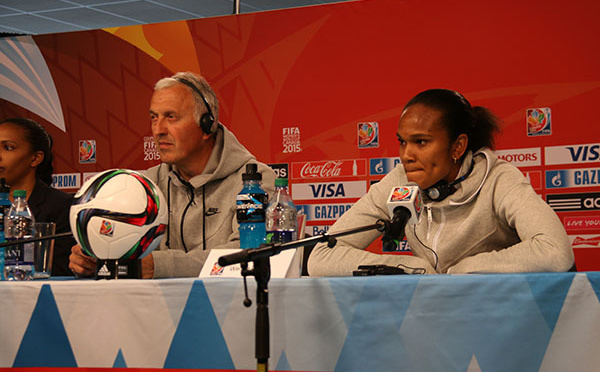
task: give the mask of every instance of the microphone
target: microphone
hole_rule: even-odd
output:
[[[422,208],[422,201],[419,188],[416,183],[412,182],[404,186],[394,187],[391,191],[386,203],[391,220],[389,229],[385,232],[383,237],[384,251],[391,251],[395,250],[396,240],[400,240],[404,237],[405,227],[408,224],[417,224]]]

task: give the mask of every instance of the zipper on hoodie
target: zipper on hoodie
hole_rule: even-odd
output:
[[[425,206],[425,207],[427,218],[427,232],[426,239],[429,243],[430,237],[430,230],[432,223],[432,214],[431,207],[428,205]]]
[[[437,252],[437,247],[440,236],[445,224],[445,213],[443,209],[439,209],[440,217],[440,223],[436,232],[435,233],[432,244],[432,249]],[[433,213],[432,209],[430,205],[425,205],[425,209],[427,216],[427,241],[430,242],[430,235],[433,223]]]
[[[437,252],[437,247],[439,239],[444,227],[445,223],[445,213],[443,209],[440,209],[440,223],[437,231],[434,237],[433,244],[432,246],[433,250]]]

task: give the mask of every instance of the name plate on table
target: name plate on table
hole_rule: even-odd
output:
[[[277,255],[270,257],[271,274],[271,278],[299,278],[301,274],[302,257],[303,247],[294,249],[290,249],[283,251]],[[234,253],[241,251],[241,249],[214,249],[210,251],[198,278],[214,278],[218,277],[225,278],[242,278],[240,264],[236,264],[222,267],[218,264],[218,259],[222,256]],[[253,263],[249,261],[248,268],[252,269]]]

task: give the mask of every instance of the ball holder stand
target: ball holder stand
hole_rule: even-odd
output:
[[[118,279],[118,260],[114,259],[96,259],[96,265],[95,278],[96,280],[101,279]]]
[[[134,260],[99,259],[97,259],[96,265],[95,278],[96,280],[105,279],[141,279],[141,260],[138,259]]]
[[[321,242],[327,242],[328,248],[333,248],[337,242],[336,237],[372,230],[387,232],[390,228],[390,221],[379,220],[374,224],[333,233],[328,233],[286,243],[278,243],[264,244],[257,248],[244,249],[239,252],[219,257],[218,264],[223,267],[239,263],[242,269],[245,297],[242,304],[246,307],[250,307],[252,303],[248,296],[246,276],[254,276],[257,284],[256,300],[257,304],[255,326],[255,356],[257,360],[257,372],[267,372],[270,346],[270,334],[268,300],[268,283],[270,279],[270,257],[278,254],[284,250],[306,246]],[[248,269],[248,262],[253,262],[253,269]]]

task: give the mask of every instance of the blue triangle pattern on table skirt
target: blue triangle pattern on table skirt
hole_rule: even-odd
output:
[[[214,312],[202,281],[195,281],[192,287],[165,361],[164,368],[197,368],[201,366],[205,369],[235,369],[216,316]]]
[[[50,285],[44,284],[40,290],[37,302],[14,362],[13,367],[77,367],[76,361],[51,289]]]

